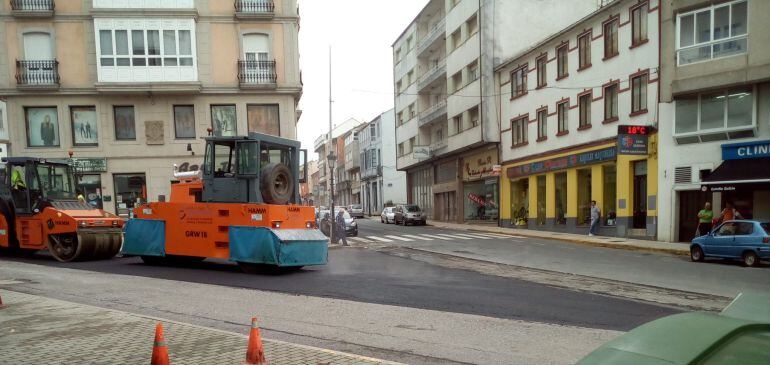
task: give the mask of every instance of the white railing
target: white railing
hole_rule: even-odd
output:
[[[419,77],[417,85],[420,90],[436,79],[437,76],[445,74],[446,68],[446,60],[442,59],[434,66],[426,72],[421,76]]]
[[[423,52],[438,38],[439,34],[445,34],[445,19],[441,19],[436,25],[429,30],[425,37],[420,40],[417,46],[417,53],[420,54]]]
[[[447,103],[446,99],[443,99],[428,108],[420,113],[418,126],[421,126],[435,119],[439,116],[446,113],[446,109]]]

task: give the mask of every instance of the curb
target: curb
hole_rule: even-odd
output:
[[[680,256],[689,256],[689,250],[686,248],[676,249],[678,248],[665,248],[638,246],[634,245],[618,244],[610,242],[601,242],[591,241],[575,237],[566,236],[564,237],[551,237],[528,234],[522,230],[514,232],[495,231],[466,227],[453,227],[431,224],[426,225],[438,228],[449,228],[482,233],[493,233],[504,234],[514,236],[523,236],[529,238],[535,238],[554,241],[565,242],[587,246],[617,249],[640,252],[658,253],[662,253]]]

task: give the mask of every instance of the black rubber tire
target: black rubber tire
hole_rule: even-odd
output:
[[[271,163],[263,167],[260,174],[260,178],[261,194],[264,202],[268,204],[284,205],[290,202],[294,194],[295,181],[291,170],[287,165]]]
[[[700,246],[692,246],[690,249],[690,255],[691,261],[696,262],[700,262],[704,261],[704,254]]]
[[[384,220],[381,216],[381,223],[386,223],[385,220],[385,218]]]
[[[759,258],[755,252],[753,251],[745,251],[742,256],[743,262],[743,264],[747,267],[754,267],[759,265]]]

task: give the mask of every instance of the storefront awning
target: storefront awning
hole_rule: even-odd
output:
[[[716,186],[727,186],[739,184],[753,184],[770,183],[770,156],[763,158],[744,159],[734,160],[727,160],[723,162],[707,177],[702,180],[702,185],[711,187]]]

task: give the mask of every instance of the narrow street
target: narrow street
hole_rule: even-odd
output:
[[[262,318],[264,337],[408,363],[501,363],[517,356],[525,363],[571,363],[608,339],[650,320],[687,310],[718,306],[724,298],[705,293],[681,292],[680,282],[662,277],[685,266],[692,274],[712,272],[727,281],[731,275],[757,276],[756,288],[769,284],[761,279],[766,268],[748,269],[724,263],[692,264],[680,257],[624,251],[466,231],[439,230],[431,227],[402,227],[361,219],[359,237],[350,237],[351,248],[331,248],[328,266],[306,268],[299,272],[281,275],[243,274],[236,265],[211,260],[187,266],[147,266],[136,257],[116,258],[112,260],[62,264],[43,254],[30,258],[4,257],[0,270],[0,288],[236,332],[244,331],[244,319],[256,314]],[[647,275],[628,282],[614,280],[647,266]],[[495,270],[488,270],[489,261],[512,261],[511,256],[527,265],[494,264]],[[691,301],[678,305],[669,298],[691,296]],[[652,287],[650,283],[664,283],[671,288]],[[555,343],[563,350],[552,351]],[[590,275],[600,270],[604,275]]]

